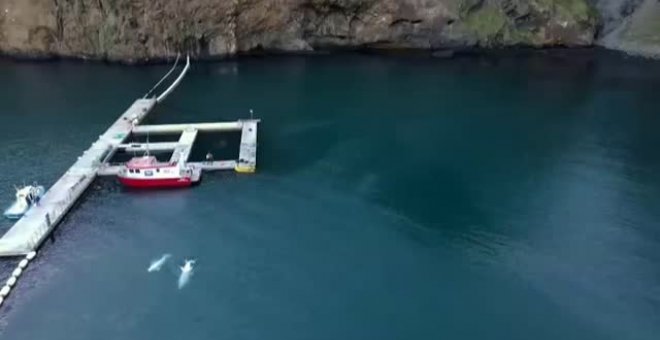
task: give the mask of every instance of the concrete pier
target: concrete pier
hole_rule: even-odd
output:
[[[173,151],[172,156],[170,160],[171,163],[177,163],[181,161],[185,162],[187,161],[192,150],[193,144],[197,135],[198,130],[193,128],[188,129],[184,130],[179,139],[179,143]]]
[[[132,132],[135,134],[163,134],[180,133],[191,128],[199,131],[206,132],[240,131],[244,125],[242,121],[237,121],[233,122],[226,122],[204,123],[174,124],[148,125],[136,126]]]
[[[250,119],[242,122],[241,130],[242,129],[240,149],[239,152],[239,159],[235,169],[237,172],[248,173],[253,173],[256,169],[257,145],[257,128],[259,120]]]

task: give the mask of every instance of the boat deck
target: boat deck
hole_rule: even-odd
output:
[[[188,162],[186,163],[204,171],[235,170],[238,161],[234,160],[223,160],[221,161],[199,162]],[[122,165],[103,165],[98,169],[97,174],[99,176],[116,176],[121,169]]]

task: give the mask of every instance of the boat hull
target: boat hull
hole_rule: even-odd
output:
[[[4,211],[3,216],[11,220],[18,220],[28,212],[41,198],[45,192],[45,188],[42,186],[36,186],[32,192],[34,201],[26,203],[22,203],[17,200],[10,207]]]
[[[148,179],[142,179],[119,177],[119,180],[121,184],[127,187],[134,188],[177,188],[188,187],[192,185],[193,181],[189,178],[170,178]]]
[[[24,213],[15,214],[6,212],[5,211],[4,215],[7,219],[12,220],[17,220],[21,218],[24,214]]]

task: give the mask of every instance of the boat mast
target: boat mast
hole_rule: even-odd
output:
[[[150,156],[149,143],[149,132],[147,132],[146,143],[146,156]]]

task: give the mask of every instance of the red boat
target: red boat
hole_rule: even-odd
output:
[[[135,157],[125,164],[118,174],[118,178],[122,185],[135,188],[165,188],[188,187],[200,180],[201,176],[201,170],[185,164],[184,162],[175,163],[169,162],[159,162],[156,157],[147,155],[148,156]]]

